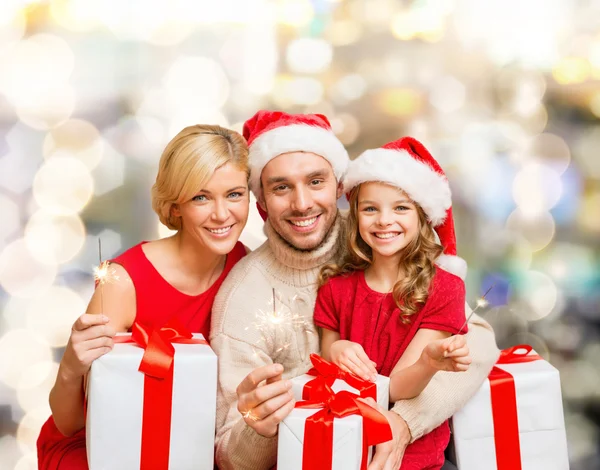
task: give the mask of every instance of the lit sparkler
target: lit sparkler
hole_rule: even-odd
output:
[[[458,335],[460,335],[472,316],[478,309],[486,307],[488,304],[488,300],[487,302],[486,297],[493,288],[494,288],[495,284],[493,284],[493,285],[489,287],[485,293],[476,301],[476,306],[469,315],[464,323],[461,327],[458,333]]]
[[[100,289],[101,312],[104,313],[103,298],[103,285],[107,283],[111,283],[119,280],[118,276],[115,269],[111,267],[109,261],[102,261],[101,243],[101,239],[98,239],[99,261],[99,266],[93,268],[94,278]]]

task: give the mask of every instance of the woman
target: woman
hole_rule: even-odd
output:
[[[43,427],[38,440],[38,467],[45,470],[88,469],[85,446],[84,382],[92,362],[112,349],[114,333],[129,330],[135,320],[151,328],[162,326],[174,316],[191,331],[201,333],[208,339],[212,303],[220,285],[235,263],[245,255],[246,249],[238,240],[247,220],[249,208],[248,178],[249,174],[247,145],[242,136],[235,132],[218,126],[198,125],[185,128],[169,142],[161,158],[156,182],[152,189],[152,204],[162,223],[178,233],[168,238],[138,244],[111,262],[119,281],[104,284],[102,295],[96,290],[85,313],[75,321],[50,397],[52,416]]]

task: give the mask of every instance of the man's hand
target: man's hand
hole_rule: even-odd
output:
[[[469,354],[469,349],[464,335],[458,335],[434,341],[427,345],[423,351],[421,358],[428,366],[440,371],[451,371],[458,372],[468,370],[472,360]]]
[[[330,348],[330,355],[332,362],[336,364],[343,370],[354,374],[366,380],[375,381],[377,376],[377,371],[375,366],[375,362],[371,361],[360,344],[346,340],[338,340],[333,343]]]
[[[282,379],[283,367],[280,363],[260,367],[251,372],[239,385],[237,389],[238,403],[238,410],[242,415],[247,425],[251,427],[259,434],[265,437],[274,437],[277,433],[279,423],[293,410],[295,403],[291,389],[291,381]],[[260,385],[263,381],[267,381],[264,385]]]
[[[380,444],[375,447],[375,454],[367,470],[396,470],[400,468],[405,450],[411,440],[410,432],[406,423],[399,415],[382,407],[371,398],[361,400],[376,409],[386,417],[390,425],[392,432],[392,440]]]

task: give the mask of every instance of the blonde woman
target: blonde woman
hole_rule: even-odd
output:
[[[248,178],[249,174],[247,145],[242,136],[235,132],[218,126],[198,125],[185,128],[169,142],[161,157],[156,182],[152,189],[152,204],[162,223],[177,232],[169,238],[138,244],[111,261],[120,281],[104,285],[102,311],[98,290],[92,297],[87,310],[74,324],[50,398],[52,416],[43,427],[38,442],[39,468],[45,470],[79,470],[88,468],[85,447],[83,380],[93,361],[112,350],[114,333],[129,330],[135,320],[150,327],[159,327],[175,317],[191,331],[202,333],[207,339],[210,329],[210,315],[214,298],[227,273],[246,253],[246,249],[238,240],[247,220],[249,208]]]
[[[465,339],[460,333],[465,320],[465,287],[460,275],[464,275],[466,264],[457,257],[448,182],[438,164],[417,140],[404,138],[377,149],[366,152],[351,163],[345,181],[345,188],[349,193],[350,212],[348,219],[348,254],[340,267],[334,265],[323,268],[314,314],[315,324],[323,329],[321,349],[323,355],[344,369],[371,380],[379,373],[390,377],[390,402],[413,398],[420,394],[438,371],[466,371],[471,361]],[[445,422],[407,447],[400,468],[404,470],[439,470],[444,463],[444,452],[450,437],[448,422]]]

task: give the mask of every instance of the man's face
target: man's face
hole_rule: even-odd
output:
[[[292,152],[277,156],[264,167],[261,176],[262,194],[258,202],[267,211],[269,221],[276,232],[291,245],[299,250],[306,251],[314,249],[322,243],[335,221],[337,210],[336,202],[342,191],[342,185],[337,183],[333,170],[329,162],[321,156],[307,152]]]

